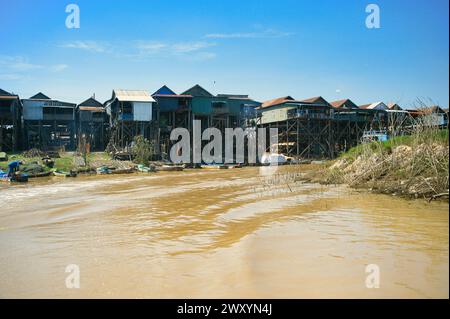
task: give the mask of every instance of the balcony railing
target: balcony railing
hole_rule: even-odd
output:
[[[134,118],[133,113],[123,113],[118,115],[118,119],[121,121],[133,121]]]
[[[330,114],[327,112],[310,112],[302,110],[290,110],[287,112],[287,116],[289,119],[298,118],[318,119],[330,119]]]
[[[44,112],[43,116],[43,120],[52,120],[69,121],[74,120],[74,115],[72,114],[45,114]]]

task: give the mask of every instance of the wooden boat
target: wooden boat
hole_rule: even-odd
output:
[[[33,173],[27,173],[28,177],[30,178],[45,177],[49,176],[54,172],[50,171],[43,171],[45,172]]]
[[[73,171],[67,172],[56,170],[54,172],[53,170],[53,175],[57,177],[76,177],[77,175],[77,173]]]
[[[201,165],[201,168],[204,169],[214,169],[212,170],[221,169],[228,169],[228,166],[227,165],[219,164],[204,164],[206,165]]]
[[[110,170],[110,174],[129,174],[134,172],[134,168],[126,168],[124,169],[114,169]]]
[[[8,176],[6,173],[2,172],[0,174],[0,181],[3,182],[14,182],[21,183],[28,182],[28,175],[26,174],[21,173],[17,173],[12,176]]]
[[[154,166],[148,167],[144,165],[140,164],[137,166],[137,170],[140,172],[147,173],[153,172],[155,171],[155,167]]]
[[[97,174],[102,175],[111,174],[111,169],[110,169],[106,166],[102,166],[98,168],[97,167],[96,172]]]
[[[156,171],[182,171],[184,170],[184,166],[178,165],[164,165],[156,167]]]

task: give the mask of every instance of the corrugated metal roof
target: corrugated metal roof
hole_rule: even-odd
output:
[[[41,92],[40,92],[35,95],[29,98],[32,99],[47,100],[48,100],[52,99]]]
[[[177,98],[192,98],[192,95],[175,94],[170,94],[172,95],[166,94],[155,94],[153,95],[152,96],[152,97],[156,97],[156,98],[160,97]]]
[[[363,104],[365,105],[360,105],[359,108],[364,109],[373,109],[378,108],[376,107],[380,105],[383,107],[381,108],[387,109],[387,106],[382,102],[373,102],[375,103]]]
[[[19,99],[18,95],[15,95],[0,89],[0,100],[12,100]]]
[[[79,107],[103,107],[103,104],[98,101],[92,97],[79,104]]]
[[[182,93],[182,95],[191,95],[197,97],[214,97],[213,95],[202,87],[200,85],[196,84],[194,86]]]
[[[79,106],[79,110],[82,111],[100,112],[105,112],[105,109],[102,107],[86,106]]]
[[[371,107],[372,103],[370,103],[368,104],[360,105],[359,108],[364,109],[368,109],[370,105]]]
[[[343,106],[348,100],[349,99],[345,99],[341,100],[329,102],[331,103],[329,104],[335,108],[339,108]]]
[[[152,96],[159,95],[169,95],[173,96],[174,95],[178,95],[166,85],[163,85],[162,87],[152,94]]]
[[[402,109],[397,103],[393,102],[389,102],[387,105],[387,107],[391,110],[402,110]]]
[[[131,90],[115,89],[114,92],[115,97],[120,101],[139,102],[155,102],[155,101],[147,91],[143,90]]]
[[[341,100],[330,102],[330,105],[335,108],[340,108],[344,107],[351,108],[358,108],[358,106],[349,99],[343,99]]]
[[[236,99],[249,99],[249,96],[248,95],[234,94],[217,94],[217,97],[221,97],[233,99],[233,98]]]
[[[290,96],[285,96],[283,97],[282,97],[266,101],[262,103],[261,108],[264,108],[276,105],[282,104],[286,102],[291,102],[295,99]]]
[[[315,96],[317,97],[314,97],[302,100],[300,102],[306,103],[310,103],[319,104],[319,103],[328,104],[328,103],[324,98],[320,96]]]
[[[0,89],[0,96],[7,96],[9,97],[14,96],[14,95],[2,89]]]

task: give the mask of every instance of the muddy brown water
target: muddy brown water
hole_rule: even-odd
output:
[[[25,185],[0,184],[0,297],[38,298],[47,297],[77,298],[81,297],[216,298],[228,297],[281,298],[421,298],[449,298],[449,250],[448,204],[440,202],[410,201],[390,196],[351,190],[343,186],[328,186],[279,180],[274,184],[265,167],[229,170],[187,170],[183,172],[162,172],[150,175],[90,176],[67,179],[50,178],[34,180]],[[78,265],[80,272],[80,289],[66,288],[66,267],[69,263]],[[379,266],[379,288],[366,288],[366,267],[369,263]],[[278,172],[310,169],[307,165],[299,167],[280,167]]]

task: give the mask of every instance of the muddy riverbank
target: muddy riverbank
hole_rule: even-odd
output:
[[[104,176],[81,176],[75,179],[39,179],[23,185],[0,185],[2,204],[0,217],[0,297],[148,297],[152,298],[273,297],[302,298],[316,297],[397,298],[448,298],[448,204],[439,202],[411,201],[353,190],[341,185],[323,185],[298,181],[297,174],[311,169],[306,165],[301,167],[281,166],[275,174],[267,167],[250,167],[232,170],[188,170],[181,172],[164,172],[148,175]],[[377,264],[380,269],[380,289],[368,289],[365,285],[367,264]],[[80,289],[67,289],[65,267],[74,263],[80,268]]]
[[[398,136],[386,141],[361,144],[340,155],[337,160],[331,161],[316,170],[312,170],[307,179],[313,181],[328,184],[345,184],[355,188],[365,189],[379,193],[390,194],[407,198],[421,198],[429,200],[441,199],[448,202],[449,196],[449,157],[448,130],[441,130],[422,128],[423,130],[407,136]]]

